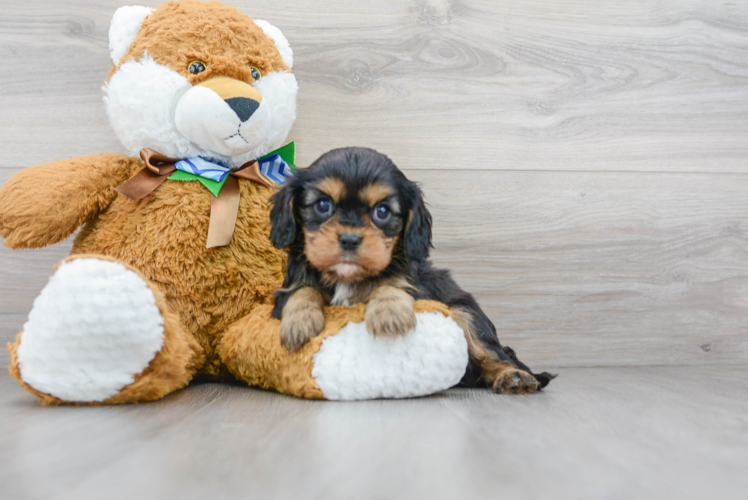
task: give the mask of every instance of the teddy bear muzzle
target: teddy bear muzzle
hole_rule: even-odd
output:
[[[215,77],[195,85],[180,97],[175,110],[175,125],[180,133],[195,144],[219,154],[233,156],[244,153],[258,146],[266,140],[271,124],[269,111],[260,92],[248,83],[228,77]]]

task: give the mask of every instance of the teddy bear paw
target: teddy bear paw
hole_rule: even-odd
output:
[[[164,340],[164,322],[153,293],[146,282],[135,272],[116,262],[94,258],[79,258],[62,263],[35,301],[23,331],[17,353],[21,379],[36,390],[69,402],[91,402],[102,401],[116,394],[146,368],[162,347]]]

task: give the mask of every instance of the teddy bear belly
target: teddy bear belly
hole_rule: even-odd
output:
[[[74,242],[72,254],[107,255],[136,268],[163,292],[170,308],[178,314],[185,328],[193,334],[205,351],[206,361],[201,371],[208,376],[222,378],[226,373],[216,353],[216,345],[229,325],[250,312],[255,305],[272,303],[272,292],[282,284],[286,255],[272,246],[269,240],[268,198],[273,190],[247,181],[241,181],[241,198],[235,233],[229,246],[210,249],[205,247],[210,211],[210,193],[198,182],[167,181],[142,201],[134,202],[121,195],[99,216],[85,225]]]

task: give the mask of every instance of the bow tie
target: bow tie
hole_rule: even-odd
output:
[[[147,166],[114,190],[135,201],[139,200],[150,194],[167,179],[182,181],[199,181],[212,193],[210,217],[206,247],[210,248],[228,245],[232,238],[238,214],[240,195],[238,178],[250,180],[266,186],[273,186],[284,183],[293,173],[295,154],[295,144],[293,142],[260,158],[246,163],[237,169],[232,169],[204,158],[199,157],[180,160],[167,157],[153,150],[146,148],[140,151],[140,156]]]

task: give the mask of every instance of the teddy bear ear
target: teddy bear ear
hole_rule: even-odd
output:
[[[293,52],[288,41],[282,33],[280,29],[265,20],[253,20],[274,42],[279,51],[284,63],[290,68],[293,68]]]
[[[126,53],[136,36],[145,18],[152,13],[155,9],[139,6],[124,6],[117,9],[112,18],[109,33],[109,43],[110,57],[116,67],[122,58]]]

